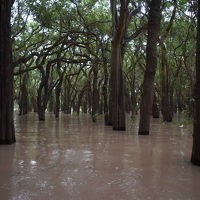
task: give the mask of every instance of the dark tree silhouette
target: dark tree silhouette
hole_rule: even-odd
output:
[[[0,144],[11,144],[15,142],[15,133],[14,129],[13,112],[13,75],[12,58],[11,37],[11,27],[10,23],[11,13],[11,7],[14,2],[15,1],[9,0],[1,0],[0,3]]]
[[[200,109],[200,0],[198,0],[198,14],[197,21],[198,19],[197,32],[197,40],[196,59],[196,81],[194,95],[195,100],[194,111],[194,120],[193,137],[193,146],[192,151],[191,162],[196,165],[200,165],[200,111],[199,113]]]
[[[146,56],[147,54],[146,61],[146,68],[144,76],[143,89],[141,98],[140,115],[139,134],[142,135],[147,135],[149,134],[150,124],[150,117],[152,112],[153,96],[154,79],[156,71],[157,59],[157,47],[158,37],[160,29],[161,17],[161,0],[152,0],[149,5],[150,7],[148,21],[148,34],[147,41]]]

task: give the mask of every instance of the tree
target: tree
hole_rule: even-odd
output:
[[[143,84],[141,101],[140,112],[139,134],[142,135],[147,135],[149,134],[150,124],[150,118],[152,110],[153,98],[154,79],[156,71],[157,59],[157,47],[158,37],[160,29],[161,17],[161,0],[152,0],[150,3],[149,7],[150,7],[148,19],[148,35],[147,39],[146,56],[146,68],[144,76],[144,80]]]
[[[14,124],[13,115],[13,73],[12,58],[11,35],[11,27],[10,23],[11,15],[11,10],[12,4],[15,2],[12,0],[1,0],[0,3],[0,144],[11,144],[15,142],[16,141],[15,136]]]
[[[125,35],[126,37],[128,27],[133,16],[137,14],[139,10],[138,8],[134,10],[130,10],[129,7],[134,5],[128,0],[121,0],[119,4],[118,4],[116,0],[110,0],[111,11],[112,17],[112,34],[111,57],[111,97],[110,95],[111,101],[110,99],[111,105],[111,115],[112,121],[111,119],[112,125],[114,130],[125,130],[125,113],[124,96],[124,92],[123,69],[123,62],[125,50],[126,41],[125,40]]]
[[[200,165],[200,111],[199,113],[200,107],[200,0],[198,0],[198,11],[197,18],[198,22],[197,27],[197,38],[196,57],[196,81],[194,95],[195,102],[194,115],[194,119],[193,126],[194,124],[193,131],[193,144],[192,151],[191,162],[196,165]]]

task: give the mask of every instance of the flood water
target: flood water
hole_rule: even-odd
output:
[[[127,132],[121,132],[112,131],[111,127],[105,127],[100,119],[96,124],[92,123],[89,116],[83,115],[79,117],[61,114],[61,118],[57,121],[52,114],[48,114],[45,122],[38,122],[36,114],[28,114],[30,115],[15,118],[17,140],[17,144],[6,146],[0,146],[0,200],[94,200],[200,200],[200,167],[195,166],[190,163],[190,158],[192,142],[192,136],[191,131],[173,124],[162,124],[156,119],[152,120],[151,136],[138,136],[137,133],[138,126],[137,119],[135,123],[129,121]]]

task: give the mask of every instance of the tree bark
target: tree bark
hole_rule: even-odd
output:
[[[112,72],[111,76],[112,84],[111,88],[112,110],[112,122],[113,130],[125,130],[125,115],[124,96],[124,90],[122,72],[122,66],[121,49],[121,45],[119,44],[115,44],[115,42],[113,42],[112,47]]]
[[[162,53],[161,60],[161,110],[163,118],[163,121],[170,122],[172,121],[173,115],[173,107],[171,104],[171,94],[169,78],[169,66],[166,55],[166,49],[163,43],[161,46],[161,55]]]
[[[72,98],[71,96],[70,87],[66,78],[64,79],[63,94],[64,92],[63,97],[62,111],[67,114],[71,114],[71,98]]]
[[[98,67],[96,63],[94,63],[93,68],[93,77],[92,92],[92,121],[95,122],[96,122],[97,118],[98,110],[99,102],[98,87],[97,88],[98,84]]]
[[[157,99],[155,91],[154,92],[153,103],[152,110],[152,114],[153,118],[159,118],[159,111],[157,103]]]
[[[111,61],[111,97],[110,101],[111,101],[112,124],[113,130],[124,130],[126,129],[125,125],[125,113],[124,96],[124,92],[123,77],[122,73],[123,63],[123,42],[126,32],[126,27],[128,19],[129,10],[128,9],[128,2],[124,1],[126,0],[120,1],[120,8],[119,15],[118,15],[116,2],[115,0],[111,0],[112,23],[113,34],[112,39]]]
[[[146,58],[146,68],[144,76],[144,80],[143,84],[141,100],[140,113],[139,131],[139,135],[147,135],[149,134],[150,126],[150,118],[152,110],[153,98],[154,77],[155,77],[157,61],[157,45],[160,28],[161,18],[161,0],[152,0],[150,3],[150,7],[148,21],[148,35],[147,39]]]
[[[55,118],[59,118],[60,106],[60,98],[61,92],[62,82],[61,82],[56,86],[55,93],[55,99],[56,97],[55,104],[55,111],[54,109]]]
[[[19,105],[19,115],[24,115],[28,113],[28,93],[27,88],[28,78],[28,74],[25,74],[23,77],[22,83],[20,89]]]
[[[106,61],[105,59],[104,64],[104,80],[102,88],[103,103],[104,119],[105,125],[108,125],[109,123],[109,115],[108,100],[108,82],[109,78],[107,66]]]
[[[192,163],[200,166],[200,111],[199,113],[200,109],[200,0],[198,0],[198,14],[197,21],[198,19],[197,32],[197,40],[196,59],[196,81],[194,95],[195,102],[194,107],[195,105],[194,114],[194,121],[193,126],[194,124],[193,133],[193,143],[191,161]]]
[[[11,144],[15,142],[16,141],[15,136],[14,124],[13,115],[13,74],[12,57],[11,34],[11,27],[10,23],[11,15],[11,7],[14,1],[8,0],[1,0],[0,3],[0,144]]]

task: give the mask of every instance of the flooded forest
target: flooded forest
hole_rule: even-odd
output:
[[[0,0],[0,200],[199,200],[200,160],[200,0],[40,0]]]

